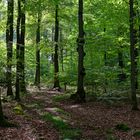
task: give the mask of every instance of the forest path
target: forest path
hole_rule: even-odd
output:
[[[45,89],[43,89],[37,92],[31,92],[32,94],[31,95],[34,101],[38,104],[40,109],[36,109],[36,110],[40,115],[48,113],[51,114],[52,118],[57,116],[67,124],[69,124],[71,128],[72,129],[78,133],[74,134],[72,140],[106,140],[115,139],[132,140],[136,140],[140,139],[138,136],[138,138],[133,136],[134,131],[139,131],[140,129],[140,112],[135,111],[131,111],[131,106],[128,104],[124,104],[116,106],[107,105],[101,102],[89,102],[82,104],[76,104],[69,100],[55,101],[52,99],[56,96],[63,96],[64,93],[63,93],[56,91]],[[116,125],[123,123],[121,124],[126,124],[132,129],[129,131],[125,132],[123,131],[119,131],[115,129]],[[68,129],[67,131],[70,131],[67,127],[63,129]],[[55,123],[54,120],[51,119],[52,122]],[[61,133],[66,133],[62,131]],[[31,101],[31,98],[28,100]],[[52,125],[56,127],[58,126]],[[73,131],[70,133],[74,133]]]
[[[77,104],[68,99],[61,100],[55,101],[54,97],[62,96],[67,93],[63,93],[56,91],[46,89],[46,88],[39,90],[35,88],[31,87],[26,97],[22,100],[20,104],[23,109],[23,114],[17,114],[12,110],[18,105],[15,101],[4,103],[4,111],[7,117],[8,115],[8,120],[18,124],[19,128],[0,128],[0,140],[121,140],[119,139],[126,140],[140,140],[140,137],[134,137],[133,134],[136,131],[140,131],[140,111],[131,111],[131,106],[128,104],[119,104],[118,106],[108,105],[101,102],[89,102],[82,104]],[[131,128],[129,131],[125,131],[115,130],[115,126],[121,123],[126,124]]]
[[[36,94],[32,93],[27,95],[27,96],[21,99],[23,100],[19,103],[13,100],[13,101],[3,103],[3,109],[4,113],[8,118],[9,121],[14,123],[18,125],[18,127],[8,128],[4,128],[0,127],[0,140],[59,140],[59,132],[53,127],[52,123],[48,121],[44,121],[38,112],[39,110],[44,107],[42,105],[40,109],[39,102],[39,99],[35,99],[34,100],[35,94],[37,98],[37,91]],[[36,108],[38,108],[39,106],[39,109]],[[44,105],[44,102],[43,103]]]

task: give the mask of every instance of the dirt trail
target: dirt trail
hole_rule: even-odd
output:
[[[82,130],[81,140],[109,140],[115,138],[113,139],[132,140],[138,140],[139,138],[133,136],[133,132],[136,130],[140,131],[140,112],[136,111],[137,112],[131,111],[131,106],[127,104],[123,104],[119,106],[110,106],[100,102],[91,102],[83,104],[74,104],[73,102],[69,101],[54,102],[52,101],[52,97],[56,95],[62,94],[62,93],[55,91],[51,91],[44,89],[38,93],[33,95],[32,93],[32,96],[35,100],[41,104],[42,104],[42,109],[38,111],[43,112],[49,112],[57,116],[57,115],[68,122],[72,127],[76,128],[80,128],[81,132]],[[130,131],[126,132],[115,130],[115,126],[120,123],[124,123],[128,125],[131,129]],[[66,112],[67,116],[62,113],[58,112],[58,108]]]
[[[11,111],[15,103],[11,104],[5,104],[5,108],[4,110],[7,115],[12,122],[16,122],[19,124],[19,128],[0,128],[0,140],[60,140],[60,132],[55,128],[51,122],[45,121],[42,120],[42,114],[48,112],[55,116],[58,116],[67,121],[67,123],[71,125],[72,128],[77,128],[81,130],[81,135],[79,140],[134,140],[139,140],[140,138],[132,136],[135,130],[140,130],[140,112],[132,112],[130,105],[126,104],[121,105],[117,107],[112,105],[112,107],[100,102],[92,102],[81,104],[74,104],[73,102],[69,101],[53,102],[52,97],[57,95],[61,95],[62,93],[56,91],[52,91],[45,88],[39,91],[36,89],[30,89],[30,92],[26,98],[22,102],[24,110],[26,115],[16,115]],[[132,129],[126,132],[120,131],[115,129],[115,126],[120,123],[125,123]],[[79,139],[71,139],[73,140],[77,140]]]

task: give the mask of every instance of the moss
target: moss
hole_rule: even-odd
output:
[[[135,131],[137,132],[134,132],[133,136],[135,137],[139,137],[140,139],[140,131]]]
[[[13,108],[13,112],[17,115],[24,115],[24,112],[22,106],[19,104],[18,104]]]
[[[118,130],[120,130],[126,132],[132,129],[130,127],[129,128],[127,124],[121,123],[119,124],[118,124],[114,127]]]

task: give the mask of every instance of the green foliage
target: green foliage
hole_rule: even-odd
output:
[[[109,91],[105,93],[101,94],[98,95],[97,98],[98,101],[102,101],[108,104],[109,105],[114,105],[118,106],[122,104],[121,103],[130,101],[129,96],[129,91],[127,90],[122,90],[124,89],[120,90],[115,90]]]
[[[122,131],[126,132],[131,130],[131,129],[127,124],[121,123],[119,125],[118,123],[115,127],[116,129]]]

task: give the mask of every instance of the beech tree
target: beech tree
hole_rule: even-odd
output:
[[[59,8],[58,7],[58,2],[55,7],[55,34],[54,39],[55,45],[54,60],[54,84],[53,88],[57,88],[60,89],[59,78],[59,70],[58,55],[58,48],[59,44],[58,46],[59,34],[59,23],[58,12]]]
[[[17,26],[17,40],[16,57],[17,61],[16,72],[16,97],[14,97],[18,100],[20,100],[20,94],[21,92],[25,93],[26,92],[25,81],[25,74],[24,70],[25,64],[25,60],[24,56],[25,50],[25,0],[18,0],[18,9]]]
[[[136,23],[137,19],[136,14],[136,9],[133,7],[137,6],[134,4],[136,4],[136,0],[131,0],[129,1],[130,7],[130,46],[131,62],[131,88],[132,104],[132,109],[134,110],[138,110],[137,100],[136,93],[137,77],[137,47],[136,49],[137,45],[136,47],[137,43],[137,31],[136,27],[137,27]]]
[[[78,48],[77,46],[78,56],[78,77],[77,86],[77,90],[76,94],[78,95],[79,100],[83,102],[84,100],[85,102],[85,97],[84,82],[85,71],[84,64],[84,58],[85,54],[84,49],[85,40],[84,35],[85,35],[83,27],[84,27],[83,14],[83,0],[79,0],[78,18],[79,32],[78,39],[77,37],[77,42]]]
[[[7,54],[7,69],[6,73],[7,85],[7,95],[13,95],[12,90],[12,59],[13,51],[12,53],[13,45],[13,18],[14,4],[14,0],[8,0],[7,11],[7,19],[6,34],[6,38]]]
[[[36,39],[36,68],[35,81],[35,85],[39,87],[37,88],[40,88],[40,43],[39,45],[40,41],[40,29],[41,19],[41,15],[40,11],[37,15],[37,24]]]

